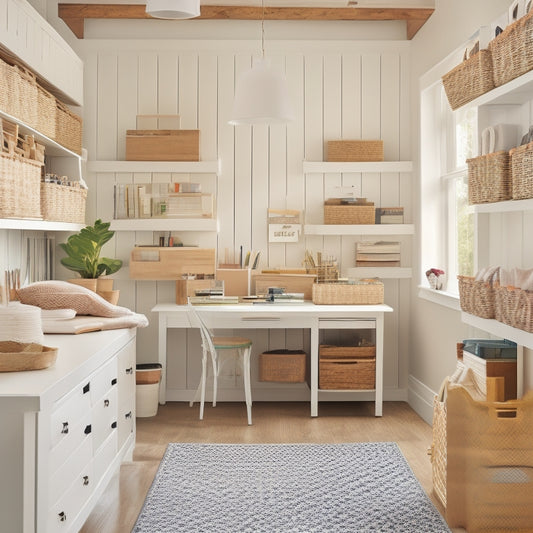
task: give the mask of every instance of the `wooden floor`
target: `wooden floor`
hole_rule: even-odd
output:
[[[137,419],[137,441],[133,461],[122,465],[120,472],[112,480],[104,495],[81,531],[85,533],[130,533],[138,515],[168,443],[173,442],[242,443],[335,443],[372,441],[376,442],[395,441],[399,446],[419,481],[441,513],[442,509],[431,493],[431,465],[426,451],[431,444],[431,429],[405,402],[385,402],[381,419],[374,417],[374,402],[321,402],[319,408],[319,418],[310,418],[309,403],[274,403],[256,402],[253,406],[253,426],[246,425],[246,412],[244,403],[219,403],[215,409],[207,404],[203,422],[198,419],[198,406],[189,407],[187,403],[172,402],[160,407],[156,417]]]

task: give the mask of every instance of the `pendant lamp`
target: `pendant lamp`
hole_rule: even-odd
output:
[[[261,38],[262,52],[261,58],[253,60],[252,69],[244,73],[237,82],[232,113],[229,123],[233,125],[254,124],[266,124],[287,123],[293,119],[293,115],[286,78],[282,73],[271,67],[269,60],[265,58],[264,45],[264,0],[262,0],[263,15],[261,22],[262,40]]]
[[[200,0],[147,0],[146,7],[146,13],[155,18],[166,19],[187,19],[197,17],[200,15]]]

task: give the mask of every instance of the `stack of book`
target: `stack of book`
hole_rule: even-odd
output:
[[[404,207],[381,207],[376,209],[375,214],[375,224],[404,224]]]
[[[389,241],[368,242],[365,241],[356,243],[356,267],[399,267],[401,255],[400,252],[400,242]]]

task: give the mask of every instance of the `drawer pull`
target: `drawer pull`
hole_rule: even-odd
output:
[[[111,428],[113,429],[117,428],[117,422],[115,421],[111,424]]]
[[[113,386],[117,384],[117,378],[113,378],[111,381],[111,385]]]
[[[85,427],[84,432],[85,435],[89,435],[92,431],[92,427],[90,424]]]
[[[60,521],[62,522],[66,521],[67,517],[65,512],[60,512],[58,515]]]
[[[83,394],[85,394],[89,392],[90,390],[90,382],[86,384],[83,388]]]
[[[133,367],[130,367],[125,370],[126,374],[133,374]]]
[[[68,434],[69,432],[69,425],[68,421],[62,423],[63,427],[62,426],[61,434]]]
[[[89,476],[85,475],[84,477],[83,475],[83,485],[85,486],[89,485]]]
[[[132,418],[132,413],[130,410],[129,412],[125,414],[125,418],[128,419]]]
[[[110,400],[106,399],[104,401],[104,407],[108,407],[110,402],[108,401]]]

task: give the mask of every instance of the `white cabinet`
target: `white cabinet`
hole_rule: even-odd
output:
[[[0,413],[4,429],[0,438],[0,454],[3,474],[0,478],[0,513],[5,531],[45,533],[54,532],[77,532],[84,523],[112,476],[125,458],[131,459],[135,440],[135,329],[123,329],[77,335],[45,335],[45,345],[59,347],[58,356],[54,365],[46,370],[0,374]]]

